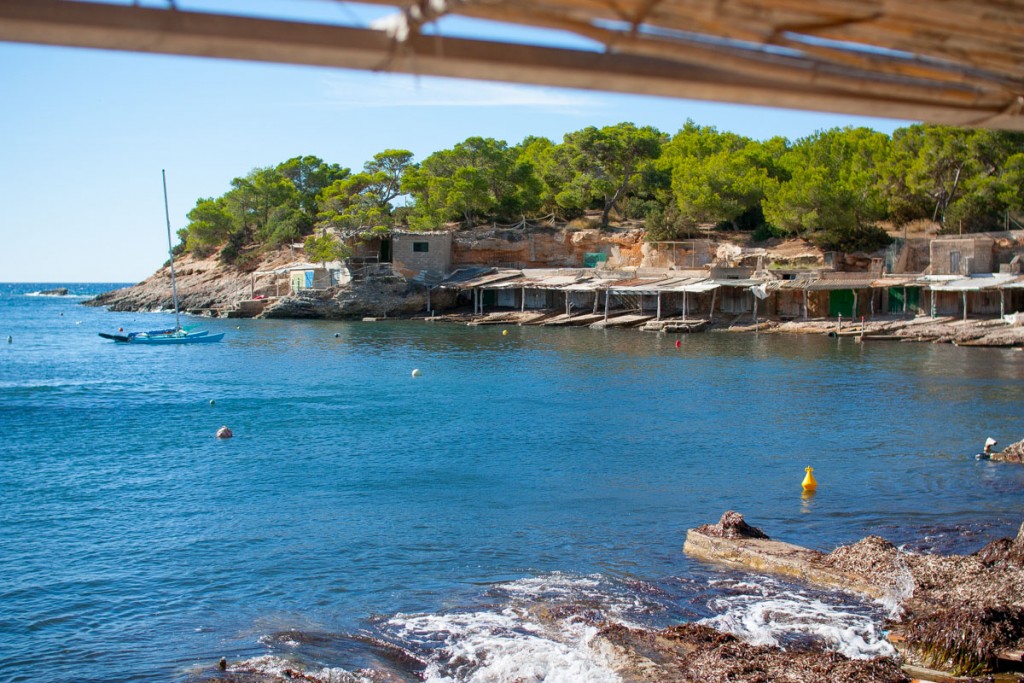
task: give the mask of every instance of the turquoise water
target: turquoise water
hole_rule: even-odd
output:
[[[970,552],[996,537],[1013,535],[1024,517],[1024,468],[973,460],[987,435],[1004,444],[1024,437],[1024,352],[791,336],[703,334],[679,337],[624,331],[473,327],[415,322],[201,321],[211,331],[228,333],[220,344],[153,348],[118,345],[98,338],[97,331],[155,329],[173,322],[173,315],[113,313],[79,304],[108,285],[70,285],[73,297],[28,296],[38,285],[0,285],[0,677],[9,681],[180,681],[209,679],[222,655],[235,667],[269,673],[288,665],[323,672],[324,680],[372,680],[366,670],[384,671],[399,681],[615,681],[614,673],[590,653],[584,619],[537,617],[537,604],[648,627],[748,611],[752,605],[785,602],[802,619],[840,626],[846,617],[867,633],[867,657],[883,607],[690,562],[680,551],[687,530],[735,508],[774,537],[826,550],[874,532],[916,550]],[[761,623],[757,636],[784,642],[803,627]],[[814,465],[820,490],[808,500],[799,491],[805,465]],[[221,424],[235,431],[233,440],[213,438]]]

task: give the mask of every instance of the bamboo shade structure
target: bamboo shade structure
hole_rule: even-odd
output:
[[[166,8],[64,0],[0,0],[0,40],[288,63],[491,80],[888,117],[937,123],[1024,130],[1024,0],[567,0],[363,0],[363,4],[387,5],[394,13],[373,27],[292,21],[186,11],[169,2]],[[558,48],[497,40],[446,38],[430,30],[436,20],[451,16],[494,21],[515,26],[557,30],[584,38],[592,48]]]

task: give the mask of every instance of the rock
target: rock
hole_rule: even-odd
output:
[[[996,461],[1020,463],[1024,465],[1024,439],[1015,443],[1009,445],[1001,451],[992,453],[990,458]]]
[[[39,292],[40,295],[47,296],[67,296],[69,292],[68,288],[57,288],[53,289],[45,290]]]
[[[746,523],[740,513],[733,511],[727,511],[722,516],[719,523],[714,525],[703,525],[695,530],[702,534],[711,537],[735,539],[739,538],[770,539],[763,531]]]

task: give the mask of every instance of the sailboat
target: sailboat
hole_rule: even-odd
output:
[[[102,338],[109,339],[119,343],[144,344],[168,344],[207,343],[218,342],[224,337],[224,333],[212,334],[204,330],[198,330],[193,326],[185,327],[181,326],[179,305],[176,288],[173,248],[172,244],[167,193],[166,172],[162,170],[163,187],[169,252],[172,287],[176,324],[174,328],[122,334],[98,333]]]

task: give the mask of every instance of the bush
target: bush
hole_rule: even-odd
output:
[[[832,251],[853,252],[859,251],[870,252],[875,251],[891,244],[893,240],[886,230],[876,225],[867,225],[848,230],[843,230],[836,228],[815,232],[808,239],[816,246],[824,250]]]

